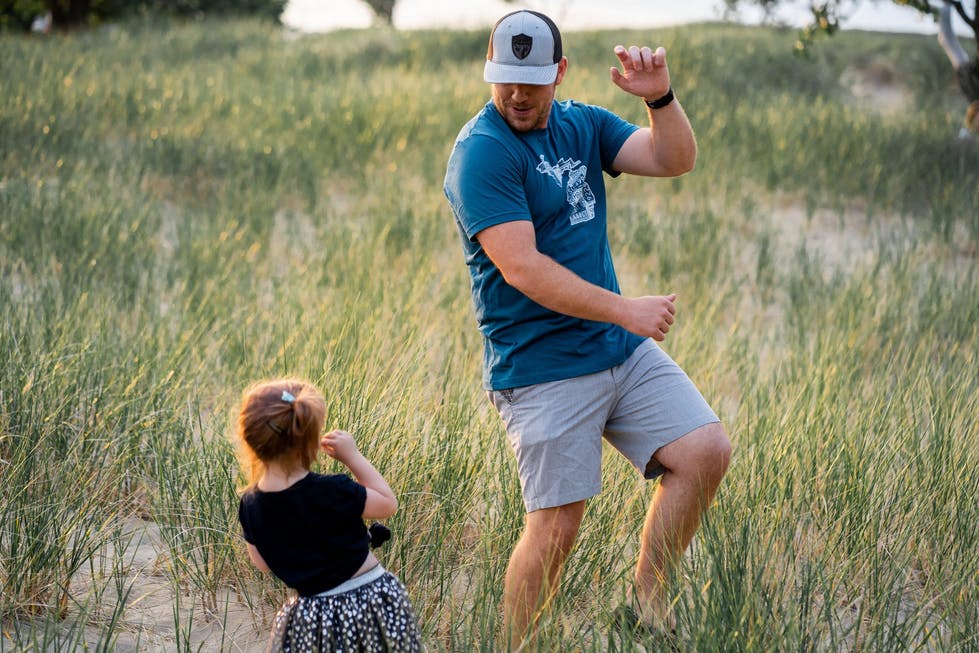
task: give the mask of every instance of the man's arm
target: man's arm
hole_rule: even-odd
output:
[[[530,221],[512,221],[492,226],[478,233],[476,237],[483,249],[502,274],[506,282],[542,306],[556,312],[583,319],[617,324],[638,335],[662,341],[674,320],[676,295],[627,298],[588,282],[547,256],[537,251],[535,229]]]
[[[647,108],[650,127],[638,130],[630,136],[622,146],[613,163],[613,169],[621,172],[645,176],[662,177],[680,176],[693,169],[697,153],[696,141],[688,119],[678,100],[674,100],[660,109]],[[615,53],[622,65],[622,71],[614,67],[610,69],[611,78],[614,83],[627,92],[649,101],[654,101],[666,95],[671,88],[665,49],[661,47],[654,52],[649,48],[633,46],[628,49],[616,45]]]

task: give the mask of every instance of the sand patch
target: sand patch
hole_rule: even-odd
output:
[[[906,109],[911,105],[912,94],[900,81],[894,66],[886,62],[873,61],[865,63],[855,64],[847,67],[840,76],[840,84],[849,92],[851,101],[860,108],[884,115],[891,115]]]
[[[267,636],[266,623],[271,621],[271,614],[259,608],[251,609],[234,591],[224,590],[217,595],[217,614],[205,614],[199,598],[175,587],[170,574],[166,572],[166,547],[156,523],[133,517],[123,523],[120,537],[94,557],[91,565],[86,565],[72,579],[70,592],[74,600],[92,605],[87,612],[89,626],[84,629],[84,642],[95,651],[105,644],[107,626],[116,612],[115,640],[110,648],[117,653],[164,653],[183,648],[187,650],[257,652],[265,650]],[[0,650],[18,650],[8,628],[0,637]],[[119,595],[124,594],[124,605],[119,609]],[[70,613],[66,623],[76,622]]]

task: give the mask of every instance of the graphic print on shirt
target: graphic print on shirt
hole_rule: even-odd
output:
[[[566,188],[566,198],[568,203],[572,208],[570,219],[572,225],[588,221],[595,217],[595,197],[586,179],[587,167],[578,160],[567,159],[562,157],[556,165],[549,163],[543,155],[539,155],[540,161],[537,167],[537,171],[552,178],[558,186]],[[568,173],[568,181],[566,187],[564,183],[564,174]]]

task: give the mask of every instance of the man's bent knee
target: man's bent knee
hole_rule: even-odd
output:
[[[526,523],[525,536],[530,538],[551,550],[556,550],[565,555],[569,552],[575,541],[583,517],[585,501],[581,501],[561,506],[537,510],[528,514]]]
[[[711,484],[718,484],[729,466],[732,452],[732,445],[723,426],[716,422],[699,427],[658,450],[654,457],[671,472],[696,475]]]
[[[705,466],[713,468],[719,480],[725,473],[729,465],[732,453],[732,446],[724,427],[719,423],[712,423],[702,427],[706,440],[702,448],[701,460]]]

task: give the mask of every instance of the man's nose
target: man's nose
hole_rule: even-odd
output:
[[[529,97],[529,88],[525,85],[519,84],[515,84],[511,95],[512,99],[517,102],[521,102],[525,100]]]

